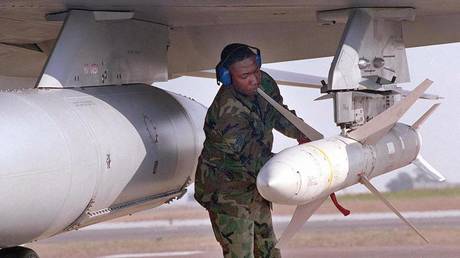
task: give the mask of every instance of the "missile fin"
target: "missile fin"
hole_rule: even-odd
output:
[[[313,100],[316,101],[324,100],[328,99],[331,99],[335,96],[332,94],[325,94],[327,95],[323,95]]]
[[[438,108],[441,103],[436,103],[415,122],[412,126],[412,128],[417,129],[429,118],[434,111]]]
[[[445,98],[443,97],[438,95],[432,94],[423,94],[419,97],[422,99],[433,100],[439,100]],[[393,91],[399,94],[400,94],[405,97],[410,93],[410,91],[404,90],[400,88],[397,88],[392,90]]]
[[[349,137],[358,141],[364,144],[371,144],[375,143],[389,131],[394,125],[407,111],[415,102],[426,90],[433,83],[430,79],[425,79],[422,83],[415,88],[409,95],[398,103],[392,106],[383,112],[378,115],[368,122],[348,134]]]
[[[263,70],[269,73],[275,80],[279,84],[289,86],[301,87],[317,89],[321,88],[322,84],[320,81],[328,79],[323,77],[318,76],[291,72],[267,68],[263,68]],[[200,71],[190,72],[183,73],[173,74],[172,78],[176,78],[182,76],[186,76],[203,78],[216,79],[215,71],[211,70],[204,70]]]
[[[324,202],[328,198],[326,197],[318,199],[310,203],[302,205],[297,206],[292,218],[285,231],[283,232],[276,245],[277,248],[279,248],[286,244],[286,242],[290,239],[300,230],[302,226]]]
[[[286,109],[264,92],[262,89],[258,88],[257,91],[259,94],[277,110],[289,121],[300,131],[308,138],[312,141],[313,141],[325,138],[322,134],[307,124],[299,118]]]
[[[201,71],[190,72],[175,74],[173,74],[172,78],[169,79],[180,77],[183,76],[195,77],[202,78],[216,79],[216,75],[214,71],[208,70],[203,70]]]
[[[433,178],[441,182],[445,181],[446,179],[444,176],[433,167],[419,154],[415,160],[412,163],[420,169],[429,175]]]
[[[416,233],[427,243],[429,243],[428,239],[423,236],[420,231],[403,216],[386,198],[377,190],[365,176],[361,176],[360,181],[367,188],[377,197],[389,208],[407,225]]]
[[[322,85],[321,81],[328,79],[323,77],[318,76],[299,73],[285,71],[274,69],[266,68],[261,69],[268,73],[275,79],[278,84],[289,86],[302,87],[320,89]]]

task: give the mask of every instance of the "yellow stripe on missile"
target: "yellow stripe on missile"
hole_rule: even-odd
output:
[[[315,149],[320,152],[327,162],[329,166],[329,172],[328,183],[328,187],[331,187],[332,182],[334,175],[333,167],[332,164],[331,160],[328,156],[323,150],[318,147],[311,145],[308,146],[311,147]]]

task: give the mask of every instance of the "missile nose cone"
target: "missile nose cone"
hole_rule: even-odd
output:
[[[261,170],[257,178],[257,187],[260,194],[266,199],[273,202],[280,203],[285,203],[292,199],[293,196],[298,193],[300,186],[300,176],[292,167],[287,164],[280,162],[268,162]]]

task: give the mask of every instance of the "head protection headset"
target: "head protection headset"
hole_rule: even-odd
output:
[[[228,53],[225,57],[221,57],[221,61],[217,64],[216,68],[216,72],[217,84],[226,87],[230,86],[232,82],[231,79],[231,75],[229,69],[229,65],[232,65],[230,64],[226,64],[227,61],[239,50],[244,48],[248,48],[256,51],[255,58],[256,56],[256,63],[258,67],[260,67],[262,63],[260,51],[258,48],[244,44],[234,43],[226,46],[224,49],[228,47],[228,46],[235,45],[235,48]]]

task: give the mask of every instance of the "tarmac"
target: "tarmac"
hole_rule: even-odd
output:
[[[346,217],[336,214],[323,214],[315,215],[303,226],[301,230],[282,251],[283,257],[444,257],[460,257],[460,210],[444,210],[442,211],[405,212],[403,214],[430,240],[430,244],[425,243],[393,214],[384,212],[366,213],[356,213]],[[76,231],[65,233],[49,239],[26,245],[37,251],[41,257],[95,257],[118,258],[141,257],[190,257],[195,258],[222,257],[220,247],[214,239],[209,220],[199,218],[197,219],[164,219],[118,222],[108,222],[95,225]],[[273,219],[278,237],[290,221],[290,216],[276,216]]]

